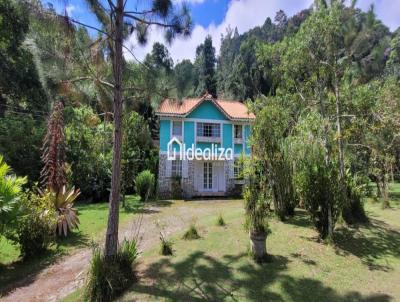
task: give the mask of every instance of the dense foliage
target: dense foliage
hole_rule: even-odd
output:
[[[21,255],[24,259],[33,258],[38,256],[55,243],[55,231],[57,223],[57,216],[55,210],[52,205],[50,199],[46,196],[42,196],[33,191],[29,191],[21,195],[20,202],[20,206],[18,220],[15,221],[12,228],[6,233],[6,237],[20,246]]]
[[[388,71],[387,64],[391,66],[390,31],[376,18],[372,9],[366,13],[336,0],[328,4],[324,1],[316,1],[314,9],[295,32],[274,43],[257,43],[257,59],[259,66],[272,82],[270,94],[267,98],[261,98],[253,104],[253,111],[258,113],[254,134],[256,155],[261,158],[270,155],[263,173],[275,186],[289,189],[294,182],[295,192],[308,211],[322,238],[333,238],[335,223],[341,214],[347,223],[363,222],[367,220],[362,205],[362,188],[371,180],[377,184],[377,191],[386,204],[388,178],[395,168],[398,154],[399,108],[398,78]],[[288,171],[281,180],[278,173],[270,174],[273,166],[279,167],[276,171]],[[278,106],[280,115],[274,119],[268,119],[275,111],[273,106]],[[265,146],[277,151],[275,159]],[[279,165],[285,157],[290,159],[285,166]],[[287,178],[293,170],[293,183]],[[275,137],[282,143],[274,147]],[[274,207],[279,212],[279,204]],[[263,109],[269,112],[263,115]]]
[[[0,232],[1,234],[4,230],[15,222],[20,208],[19,200],[22,187],[26,182],[26,178],[17,177],[16,175],[12,174],[10,166],[5,163],[2,155],[0,155]]]
[[[112,130],[112,124],[106,121],[102,122],[100,118],[90,107],[84,106],[77,108],[68,108],[66,115],[66,143],[67,145],[66,156],[69,167],[68,177],[69,183],[75,184],[81,191],[84,198],[96,201],[104,201],[107,199],[110,186],[111,162],[111,154],[112,140],[111,136]]]

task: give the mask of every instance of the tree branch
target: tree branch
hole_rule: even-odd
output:
[[[146,20],[125,12],[124,15],[124,16],[135,20],[141,23],[149,25],[156,25],[158,26],[167,28],[174,27],[174,25],[172,24],[168,24],[155,21],[148,21]]]

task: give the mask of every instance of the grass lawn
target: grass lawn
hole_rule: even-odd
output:
[[[383,210],[380,203],[367,200],[366,209],[371,221],[369,225],[352,228],[338,225],[335,232],[336,242],[334,247],[316,241],[317,234],[310,224],[307,213],[298,209],[295,217],[284,223],[271,219],[270,225],[272,233],[267,240],[267,249],[270,255],[270,262],[260,265],[253,263],[248,256],[248,236],[243,228],[243,209],[240,200],[234,207],[230,206],[223,214],[227,226],[221,227],[216,225],[217,215],[212,215],[198,219],[197,224],[202,239],[187,242],[181,238],[184,231],[173,238],[175,254],[171,257],[159,256],[159,246],[142,254],[137,269],[139,273],[139,280],[119,301],[357,301],[400,301],[400,183],[392,187],[391,208]],[[67,297],[66,301],[79,301],[82,289]]]
[[[13,281],[43,268],[55,261],[59,256],[67,254],[76,249],[88,246],[93,241],[99,241],[102,237],[106,227],[108,215],[108,203],[97,203],[93,204],[77,203],[76,208],[78,209],[80,222],[79,230],[75,230],[68,237],[58,239],[56,245],[52,246],[50,250],[42,257],[24,262],[20,261],[20,254],[19,247],[14,245],[3,237],[0,236],[0,291]],[[131,218],[132,218],[141,205],[137,197],[127,196],[127,207],[120,210],[120,224],[123,224]]]

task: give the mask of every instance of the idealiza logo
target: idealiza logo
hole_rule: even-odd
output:
[[[234,160],[233,148],[228,148],[218,147],[218,145],[213,143],[211,144],[211,148],[205,148],[203,149],[199,148],[195,148],[193,143],[190,148],[186,148],[186,145],[181,142],[174,136],[169,142],[167,146],[167,160],[174,160],[178,159],[185,160],[222,160]],[[176,150],[178,147],[179,151]]]

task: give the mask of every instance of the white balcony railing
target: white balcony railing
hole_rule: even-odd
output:
[[[216,143],[220,143],[221,141],[221,137],[209,137],[201,136],[197,136],[197,142],[205,142]]]

